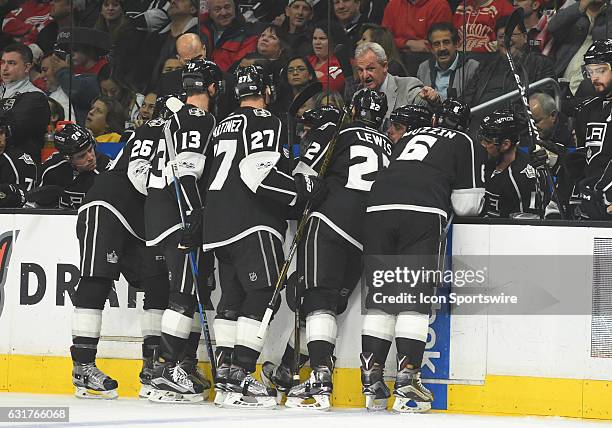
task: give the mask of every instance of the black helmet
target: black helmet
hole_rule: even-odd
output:
[[[179,94],[170,94],[158,97],[156,100],[153,114],[153,118],[168,119],[173,113],[172,109],[168,106],[167,102],[171,99],[175,99],[183,103],[187,102],[186,101],[186,93],[181,93]]]
[[[375,128],[380,128],[388,109],[386,96],[383,92],[379,92],[366,88],[364,88],[357,91],[353,96],[351,103],[351,109],[353,112],[353,119],[362,121],[372,125]]]
[[[390,116],[391,122],[396,122],[405,126],[409,130],[428,126],[432,126],[432,113],[430,109],[424,106],[414,105],[406,105],[398,108],[393,111]]]
[[[341,111],[337,107],[330,105],[325,105],[313,108],[308,110],[303,113],[302,118],[303,122],[309,125],[314,128],[317,128],[325,124],[325,123],[332,122],[337,125],[340,120],[341,116]]]
[[[456,99],[448,98],[443,102],[441,111],[438,115],[438,126],[445,128],[463,131],[469,127],[471,116],[470,108],[464,103]]]
[[[268,75],[262,66],[257,64],[256,64],[236,69],[235,73],[236,81],[235,94],[237,101],[244,97],[257,95],[264,96],[268,87],[273,91],[273,83],[270,75]]]
[[[89,131],[85,128],[77,124],[69,123],[64,126],[60,131],[55,134],[54,139],[55,146],[61,155],[68,158],[75,154],[87,149],[91,145],[95,145],[95,140]]]
[[[217,93],[223,92],[223,75],[220,69],[214,62],[200,58],[196,58],[187,62],[183,68],[182,77],[183,89],[188,92],[206,92],[209,85],[214,84],[216,85]]]
[[[583,58],[585,65],[592,64],[603,64],[605,63],[612,64],[612,39],[603,39],[592,42],[592,44],[585,53]]]
[[[507,109],[501,109],[495,111],[483,119],[480,125],[478,135],[479,140],[483,138],[491,139],[495,139],[495,144],[499,144],[505,139],[509,139],[514,143],[518,142],[518,137],[521,132],[522,125],[514,113]]]

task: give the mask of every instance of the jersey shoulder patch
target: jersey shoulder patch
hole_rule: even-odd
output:
[[[34,165],[35,165],[35,163],[29,154],[25,153],[23,153],[18,159],[23,161],[25,164]]]
[[[268,110],[262,109],[254,109],[253,112],[254,115],[260,117],[269,117],[272,115]]]
[[[532,179],[536,178],[536,172],[532,165],[528,164],[526,166],[520,173],[525,175],[527,178]]]
[[[165,124],[165,120],[161,118],[156,118],[148,121],[146,124],[149,127],[159,127],[164,125]]]
[[[188,113],[189,115],[199,117],[205,116],[207,113],[207,112],[197,107],[191,107],[190,109],[189,107]]]

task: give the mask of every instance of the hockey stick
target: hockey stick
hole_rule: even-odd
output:
[[[296,233],[294,237],[288,254],[280,270],[273,294],[267,307],[260,325],[257,335],[258,339],[263,339],[266,331],[274,312],[284,280],[287,274],[291,261],[297,250],[298,245],[301,239],[312,209],[311,204],[307,203],[297,227]],[[324,177],[326,171],[330,163],[331,159],[344,117],[346,114],[346,110],[342,109],[339,121],[332,138],[329,144],[321,167],[319,171],[318,177]]]
[[[542,145],[538,130],[530,108],[526,93],[526,89],[517,70],[513,59],[511,53],[510,45],[512,36],[515,28],[519,25],[522,32],[526,32],[524,24],[524,13],[523,9],[519,7],[513,11],[508,21],[504,37],[504,46],[506,50],[506,55],[511,71],[513,74],[519,91],[521,96],[521,100],[528,120],[528,130],[532,150],[538,144]],[[547,163],[544,163],[544,173],[546,182],[552,194],[552,199],[557,203],[560,215],[562,220],[566,218],[564,210],[558,195],[556,187],[552,179],[552,174]],[[545,207],[543,205],[541,216],[543,219]]]
[[[217,369],[210,334],[209,326],[205,312],[202,305],[198,280],[198,272],[195,251],[191,250],[188,254],[189,261],[194,283],[196,299],[200,316],[201,327],[208,356],[210,361],[212,374],[214,380],[216,377]],[[173,181],[181,222],[182,229],[186,228],[185,212],[182,205],[182,199],[179,180],[180,178],[178,167],[175,160],[176,156],[173,143],[173,139],[169,128],[170,120],[164,126],[164,135],[169,158],[169,162],[172,167]],[[180,101],[172,103],[172,98],[166,102],[170,110],[176,113],[181,107],[183,103],[178,104]]]

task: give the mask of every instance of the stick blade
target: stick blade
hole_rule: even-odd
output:
[[[504,38],[504,45],[506,49],[510,49],[511,38],[515,28],[518,26],[520,26],[522,32],[525,32],[524,19],[524,12],[522,8],[518,6],[513,12],[510,17],[506,26]]]
[[[318,93],[322,91],[322,85],[319,81],[311,83],[307,86],[298,94],[289,107],[288,112],[290,116],[295,116],[297,112],[307,101]]]

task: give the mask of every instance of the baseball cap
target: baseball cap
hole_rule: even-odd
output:
[[[314,1],[312,0],[289,0],[287,5],[288,7],[292,5],[294,3],[298,1],[301,1],[305,3],[306,3],[312,10]]]

